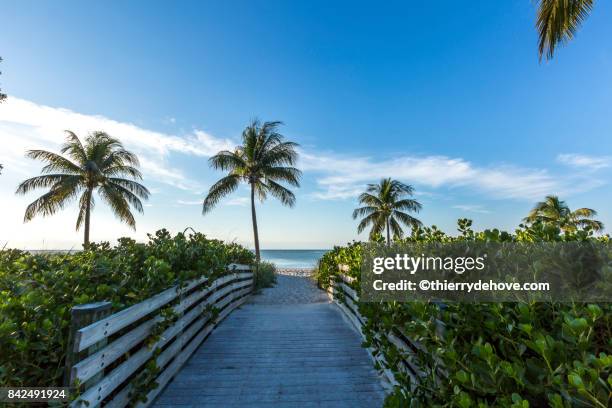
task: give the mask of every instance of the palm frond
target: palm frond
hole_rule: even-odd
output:
[[[82,188],[80,178],[77,176],[71,176],[52,186],[51,190],[34,201],[27,206],[24,217],[24,222],[30,221],[38,214],[45,216],[51,215],[59,210],[64,208],[65,204],[77,195]]]
[[[591,218],[595,216],[597,216],[597,211],[594,210],[589,208],[580,208],[571,212],[571,217],[574,218]]]
[[[401,211],[394,210],[392,214],[398,220],[405,225],[414,228],[422,226],[422,222],[416,218],[411,216],[408,214]]]
[[[356,219],[360,217],[364,217],[371,214],[376,212],[379,211],[379,208],[372,206],[367,206],[365,207],[361,207],[354,210],[352,215],[353,219]]]
[[[265,184],[267,190],[270,194],[276,198],[284,205],[291,207],[294,207],[296,199],[294,193],[288,189],[272,180],[268,179]]]
[[[149,198],[150,194],[149,190],[141,184],[135,181],[121,178],[109,177],[107,180],[107,182],[118,185],[139,197],[140,198],[146,200]]]
[[[103,172],[110,168],[121,167],[133,166],[135,167],[139,166],[139,160],[135,154],[120,147],[119,149],[111,151],[106,157],[100,167]]]
[[[241,178],[237,175],[231,174],[225,177],[224,177],[212,185],[203,203],[203,214],[205,214],[209,211],[223,198],[228,195],[232,192],[236,190],[238,186]]]
[[[392,216],[389,219],[389,225],[392,235],[396,237],[401,238],[403,237],[403,230],[401,226],[396,219]]]
[[[293,142],[283,142],[273,146],[268,150],[263,150],[260,155],[260,159],[262,163],[268,166],[282,166],[286,165],[293,166],[297,161],[298,154],[296,149],[299,145]]]
[[[63,174],[45,174],[47,175],[38,176],[28,179],[20,183],[16,191],[16,194],[24,195],[28,193],[33,190],[40,188],[51,188],[60,184],[68,179],[68,178],[77,177],[81,178],[82,176],[69,175]]]
[[[108,184],[100,186],[99,193],[103,200],[108,204],[115,215],[123,222],[130,226],[135,230],[136,223],[125,194],[125,188],[122,192],[116,185]],[[139,207],[142,213],[142,206]],[[140,201],[136,198],[139,203]]]
[[[587,227],[593,230],[594,231],[601,231],[604,229],[604,225],[601,221],[588,219],[580,219],[575,222],[577,226],[579,226],[583,228],[587,228]]]
[[[143,206],[139,196],[132,191],[136,187],[136,191],[140,191],[144,187],[140,185],[137,187],[131,185],[129,189],[120,184],[113,182],[108,182],[105,186],[112,189],[117,190],[118,193],[122,195],[125,200],[135,209],[140,213],[143,213]],[[147,192],[147,198],[148,196],[148,190]]]
[[[556,47],[574,38],[577,32],[592,10],[594,1],[592,0],[540,0],[536,20],[536,25],[539,37],[539,43],[538,48],[540,62],[544,56],[549,60],[553,58]]]
[[[265,167],[260,170],[264,177],[264,178],[269,179],[276,181],[283,181],[288,183],[294,186],[299,187],[300,183],[299,183],[302,173],[299,169],[292,167]]]
[[[214,169],[221,170],[229,171],[237,169],[245,168],[248,166],[240,153],[238,152],[222,151],[217,154],[209,158],[209,163]]]
[[[414,212],[418,212],[422,209],[422,205],[416,200],[412,199],[403,199],[393,203],[392,208],[399,210],[405,210]]]
[[[81,165],[83,165],[87,160],[87,156],[83,145],[77,135],[73,132],[69,130],[65,130],[66,138],[66,142],[61,146],[60,152],[63,154],[67,153],[71,158]]]
[[[142,174],[138,168],[128,165],[118,165],[112,167],[106,168],[103,172],[105,176],[110,177],[123,176],[127,176],[131,177],[135,179],[142,180]]]
[[[373,230],[376,230],[379,234],[383,230],[385,226],[384,221],[381,216],[377,211],[376,213],[372,213],[361,220],[357,227],[358,233],[362,232],[371,225]]]
[[[93,209],[94,203],[94,198],[92,193],[88,203],[89,191],[84,191],[81,195],[79,200],[77,222],[76,220],[75,230],[79,230],[83,224],[85,220],[87,208],[89,204],[90,210]]]
[[[41,160],[49,163],[42,170],[43,173],[50,173],[56,171],[58,171],[69,174],[80,174],[83,170],[79,165],[62,156],[55,153],[43,150],[28,150],[26,153],[26,157],[37,160]]]
[[[364,192],[358,197],[358,201],[362,204],[366,205],[367,206],[379,207],[383,205],[383,203],[380,198],[376,196],[369,192]]]

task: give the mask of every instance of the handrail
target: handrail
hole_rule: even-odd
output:
[[[253,273],[250,265],[231,264],[227,267],[229,273],[210,282],[208,277],[197,278],[182,285],[177,285],[130,307],[80,328],[75,328],[69,342],[70,365],[66,367],[67,386],[78,386],[80,394],[70,407],[95,407],[101,404],[113,407],[126,407],[130,402],[134,387],[131,381],[148,366],[153,360],[160,371],[155,381],[160,385],[147,393],[147,402],[137,404],[141,407],[147,407],[181,367],[198,346],[229,313],[244,302],[253,291]],[[81,305],[78,310],[87,309],[86,305]],[[212,308],[218,309],[218,314],[214,313]]]

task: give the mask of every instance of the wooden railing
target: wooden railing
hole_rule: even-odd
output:
[[[147,393],[145,402],[140,402],[136,405],[143,408],[149,405],[219,322],[233,310],[246,301],[253,288],[253,274],[250,266],[233,264],[228,267],[228,274],[211,282],[205,277],[193,280],[184,285],[172,287],[144,301],[109,316],[110,303],[103,302],[75,307],[72,312],[72,322],[65,379],[66,385],[79,388],[81,394],[70,406],[92,408],[102,404],[106,407],[125,407],[139,391],[133,380],[147,369],[153,359],[159,372],[154,380],[159,385]]]
[[[412,358],[417,351],[422,348],[419,344],[400,332],[389,331],[385,333],[376,333],[372,339],[377,347],[368,347],[368,351],[371,357],[374,361],[381,369],[390,386],[399,385],[392,370],[396,370],[408,376],[411,380],[411,384],[416,385],[420,377],[425,374],[411,362]],[[344,274],[349,268],[345,265],[339,265],[339,269],[340,273],[336,277],[332,277],[330,281],[330,285],[327,291],[330,298],[334,301],[365,340],[364,327],[367,323],[367,319],[360,314],[359,309],[359,297],[355,289],[351,287],[357,279]],[[383,343],[390,344],[394,347],[402,358],[396,367],[391,368],[380,351]]]

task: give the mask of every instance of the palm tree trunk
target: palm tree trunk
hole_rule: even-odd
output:
[[[89,190],[87,192],[85,216],[84,233],[84,243],[83,245],[84,249],[88,249],[90,242],[90,224],[91,202],[92,192],[93,191]]]
[[[389,247],[391,243],[390,236],[390,225],[389,218],[386,219],[386,224],[387,240],[387,244]]]
[[[260,253],[258,233],[255,204],[255,190],[254,183],[251,183],[251,203],[252,221],[253,225],[254,239],[256,259],[257,263],[261,262],[260,261]]]

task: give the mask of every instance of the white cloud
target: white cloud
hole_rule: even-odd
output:
[[[25,150],[39,148],[57,150],[64,140],[63,130],[70,129],[82,138],[91,131],[102,130],[120,139],[126,147],[139,155],[145,179],[152,179],[184,190],[201,189],[200,183],[190,179],[179,169],[173,167],[168,164],[168,155],[173,152],[205,157],[211,156],[220,150],[233,148],[234,143],[227,139],[216,138],[201,130],[194,130],[192,134],[177,136],[144,129],[133,124],[116,121],[99,115],[86,115],[66,109],[49,107],[11,96],[0,108],[0,138],[5,146],[0,154],[2,162],[15,167],[25,173],[29,167],[22,160]]]
[[[531,200],[540,198],[547,194],[563,194],[576,191],[575,179],[551,175],[547,170],[524,168],[515,166],[501,165],[485,167],[476,165],[464,159],[444,156],[413,156],[407,155],[385,160],[375,160],[369,157],[352,157],[329,154],[324,155],[302,152],[301,163],[303,169],[321,173],[317,182],[322,189],[312,195],[316,198],[326,200],[353,198],[363,191],[365,184],[375,182],[384,177],[392,177],[413,185],[430,188],[449,187],[453,188],[460,187],[475,189],[495,198],[506,198]],[[579,191],[584,191],[603,184],[600,180],[591,179],[580,183]]]
[[[203,200],[177,200],[176,203],[182,205],[201,205],[203,204]]]
[[[590,170],[598,170],[603,168],[612,167],[612,156],[591,156],[579,154],[559,154],[557,157],[557,161],[563,164],[578,168],[582,168]]]
[[[222,203],[223,205],[236,206],[245,206],[249,204],[250,202],[250,198],[248,197],[235,197],[237,198],[232,198]]]
[[[487,214],[491,212],[480,205],[464,204],[461,205],[454,205],[452,208],[458,209],[463,211],[477,213]]]

